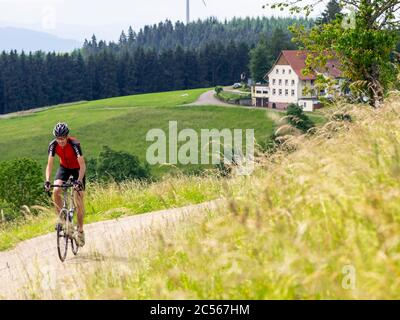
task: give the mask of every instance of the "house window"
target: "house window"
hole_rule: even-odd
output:
[[[295,94],[295,90],[291,90],[291,95],[294,96]]]
[[[279,79],[279,85],[282,85],[282,81],[283,80]]]
[[[289,80],[285,80],[285,85],[288,86],[288,84]]]
[[[311,82],[311,85],[314,85],[314,80],[309,81]]]
[[[282,72],[282,74],[285,74],[285,69],[283,69]]]
[[[277,84],[276,83],[276,79],[273,79],[273,85]]]
[[[276,89],[273,89],[273,95],[276,95]]]
[[[293,81],[291,82],[292,86],[295,85],[295,80],[291,80]]]
[[[282,89],[279,89],[279,94],[281,97],[282,93]]]
[[[285,89],[285,96],[288,96],[288,89]]]
[[[256,91],[257,94],[260,94],[263,93],[259,90]]]
[[[279,69],[276,69],[276,74],[279,74]]]
[[[290,70],[289,68],[289,74],[293,73],[292,72],[291,68]]]

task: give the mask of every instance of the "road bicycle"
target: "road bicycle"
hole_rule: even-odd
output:
[[[59,213],[59,221],[63,221],[56,224],[56,228],[57,238],[57,244],[58,254],[61,261],[64,262],[66,258],[68,249],[68,243],[71,242],[71,249],[74,255],[77,255],[79,247],[76,240],[74,236],[77,232],[77,227],[74,223],[74,214],[76,208],[74,198],[74,192],[80,192],[73,189],[74,185],[73,183],[74,179],[71,175],[67,181],[61,185],[50,185],[51,188],[60,187],[63,191],[63,205]]]

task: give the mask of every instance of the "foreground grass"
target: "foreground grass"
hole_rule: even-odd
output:
[[[365,299],[399,299],[400,277],[400,103],[393,99],[388,101],[383,109],[375,111],[365,106],[359,106],[348,111],[356,121],[352,123],[331,121],[312,139],[297,137],[287,141],[287,145],[298,150],[289,154],[282,152],[264,160],[263,165],[253,176],[246,178],[240,193],[225,192],[229,206],[211,214],[196,225],[185,225],[174,232],[167,230],[150,241],[150,248],[141,253],[140,259],[132,257],[128,271],[121,272],[117,266],[103,265],[95,272],[85,275],[84,298],[125,299]]]
[[[86,209],[85,224],[101,221],[158,210],[184,206],[191,204],[195,204],[214,199],[219,197],[222,192],[223,180],[213,177],[194,177],[183,176],[171,178],[167,177],[160,181],[152,184],[145,184],[137,182],[127,182],[119,185],[115,184],[109,184],[105,185],[97,184],[90,184],[87,189],[85,204]],[[26,220],[15,223],[0,224],[0,251],[10,249],[20,242],[29,239],[54,231],[55,219],[55,214],[52,209],[41,207],[39,216],[27,216]]]

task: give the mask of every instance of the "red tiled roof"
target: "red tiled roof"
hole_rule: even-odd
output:
[[[305,61],[307,57],[307,51],[301,50],[283,50],[279,56],[277,60],[278,61],[282,54],[294,70],[301,80],[313,80],[316,78],[316,74],[313,72],[305,76],[302,74],[302,70],[306,67]],[[326,72],[331,76],[335,78],[340,77],[342,73],[339,68],[339,61],[334,59],[332,60],[328,60],[326,66],[328,70],[324,70],[324,74]]]

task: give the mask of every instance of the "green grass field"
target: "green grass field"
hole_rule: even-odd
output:
[[[115,150],[126,151],[137,155],[143,163],[147,149],[152,143],[145,140],[148,130],[154,128],[160,128],[168,132],[168,121],[173,120],[178,121],[178,130],[186,128],[194,128],[198,133],[202,129],[213,128],[220,129],[227,128],[254,129],[257,141],[266,140],[273,129],[274,124],[272,120],[268,118],[266,110],[248,110],[241,108],[227,108],[212,106],[180,106],[196,100],[200,94],[210,89],[197,89],[191,90],[129,96],[88,102],[67,106],[61,106],[23,116],[6,119],[0,119],[0,161],[26,156],[38,160],[44,169],[47,159],[47,147],[52,138],[52,129],[57,121],[67,122],[71,129],[71,135],[77,137],[81,142],[84,154],[88,158],[97,156],[105,144]],[[175,169],[171,166],[152,166],[152,172],[156,177]],[[178,167],[178,170],[186,171],[193,170],[194,166]]]

